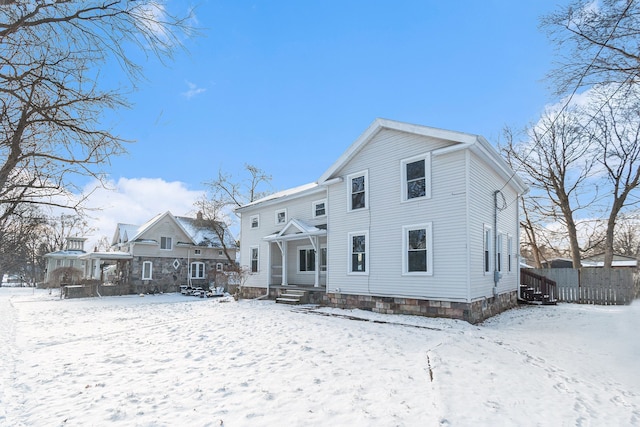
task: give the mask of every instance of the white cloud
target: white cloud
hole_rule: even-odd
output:
[[[197,85],[191,82],[187,81],[186,80],[187,87],[188,85],[188,89],[186,92],[182,92],[182,95],[188,99],[190,99],[197,95],[198,95],[206,91],[206,90],[207,89],[198,87]]]
[[[113,189],[96,188],[96,182],[90,184],[85,187],[85,193],[93,192],[88,198],[85,206],[91,209],[88,213],[90,226],[96,229],[92,236],[88,236],[85,249],[91,251],[102,236],[106,236],[110,242],[115,231],[117,223],[125,223],[137,225],[141,225],[156,215],[168,211],[175,215],[184,216],[193,216],[195,212],[194,202],[203,195],[203,191],[188,190],[183,182],[167,182],[158,178],[122,178],[109,184]]]

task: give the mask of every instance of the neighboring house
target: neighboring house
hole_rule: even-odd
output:
[[[614,254],[611,268],[638,268],[638,262],[636,258],[622,255]],[[597,267],[602,268],[604,265],[604,253],[587,257],[582,259],[581,262],[583,267]]]
[[[81,257],[87,253],[84,249],[84,244],[87,238],[77,237],[66,237],[65,249],[45,254],[44,256],[45,262],[45,269],[44,282],[59,285],[59,281],[65,282],[71,280],[70,273],[73,271],[68,268],[76,269],[81,277],[84,272],[86,263]]]
[[[123,293],[173,292],[178,291],[180,285],[200,286],[206,289],[212,284],[225,285],[221,279],[226,279],[226,273],[235,270],[235,261],[238,248],[235,240],[223,223],[204,220],[200,214],[195,218],[175,216],[168,212],[156,216],[141,226],[126,224],[118,224],[112,242],[112,250],[105,252],[85,252],[84,247],[85,238],[68,238],[66,250],[46,254],[46,282],[52,282],[55,276],[56,284],[69,283],[63,279],[67,276],[54,275],[56,271],[69,275],[72,271],[60,267],[75,267],[79,275],[74,282],[87,283],[91,281],[122,286]],[[218,236],[218,232],[224,236],[224,246]]]
[[[116,254],[128,254],[128,267],[123,271],[134,292],[173,292],[179,290],[179,286],[183,284],[207,288],[216,282],[216,277],[234,269],[237,247],[236,241],[223,223],[204,220],[199,212],[196,218],[174,216],[169,211],[156,216],[143,225],[118,224],[111,244]],[[88,254],[103,260],[109,259],[114,252]],[[224,246],[214,228],[215,227],[222,231],[224,238]],[[94,266],[101,264],[99,260]]]
[[[377,119],[316,182],[271,195],[236,209],[241,216],[240,264],[248,271],[242,291],[245,296],[277,295],[285,288],[304,287],[321,291],[321,304],[337,307],[363,308],[375,311],[461,318],[474,323],[516,305],[519,280],[519,198],[528,188],[486,140],[480,136],[381,119]]]

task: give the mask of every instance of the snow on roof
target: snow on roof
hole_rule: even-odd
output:
[[[196,245],[210,247],[222,247],[220,240],[213,228],[209,225],[209,221],[186,217],[176,216],[175,218],[177,221],[188,234]],[[224,229],[225,246],[229,248],[236,248],[236,241],[235,239],[228,230],[225,224],[221,222],[216,222],[216,226],[222,226]]]
[[[237,208],[236,211],[240,211],[246,208],[255,206],[267,202],[274,201],[278,199],[286,197],[299,196],[303,195],[308,192],[310,193],[321,188],[317,182],[313,182],[274,193]]]

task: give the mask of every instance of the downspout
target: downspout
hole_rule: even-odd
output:
[[[498,195],[501,191],[497,189],[494,193],[494,280],[493,295],[496,296],[498,295],[498,283],[501,278],[501,274],[498,270],[498,207]]]

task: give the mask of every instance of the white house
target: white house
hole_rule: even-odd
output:
[[[292,286],[320,292],[319,302],[327,306],[358,308],[390,313],[405,313],[458,318],[475,323],[517,304],[519,277],[519,198],[528,188],[484,138],[480,136],[382,119],[377,119],[316,182],[271,195],[237,209],[241,217],[240,264],[250,272],[243,287],[246,296],[269,294],[272,298]]]
[[[64,249],[46,254],[44,256],[45,262],[44,281],[48,283],[56,281],[64,281],[70,279],[64,277],[69,275],[72,271],[77,270],[78,275],[84,274],[86,262],[82,257],[86,254],[84,247],[86,238],[80,237],[67,237],[65,243]]]

